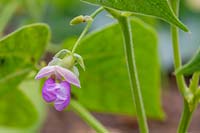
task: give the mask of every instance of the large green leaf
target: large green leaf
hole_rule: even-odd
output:
[[[42,24],[32,24],[34,25],[25,26],[12,33],[0,40],[0,72],[1,70],[0,77],[0,96],[4,94],[6,92],[17,87],[14,86],[16,86],[20,83],[27,73],[33,69],[36,62],[40,59],[42,54],[43,54],[45,47],[49,38],[49,29],[46,25]]]
[[[30,94],[27,98],[27,94],[25,95],[24,91],[19,90],[19,85],[26,77],[29,72],[33,70],[35,65],[41,57],[45,49],[47,43],[49,39],[49,28],[44,24],[34,24],[26,26],[19,29],[0,40],[0,125],[0,129],[5,128],[6,130],[11,128],[18,129],[26,129],[31,127],[38,122],[40,116],[37,109],[35,104],[30,99]],[[35,85],[26,85],[26,89],[30,89]],[[34,92],[31,89],[30,92]],[[33,94],[35,93],[30,93]]]
[[[117,9],[118,10],[127,11],[135,13],[144,15],[148,15],[161,18],[162,19],[168,22],[177,26],[183,30],[186,31],[188,31],[187,27],[183,24],[180,22],[171,9],[167,0],[81,0],[87,2],[104,6],[111,8]]]
[[[86,71],[80,73],[81,83],[82,89],[72,89],[79,101],[82,104],[89,109],[93,111],[113,113],[131,115],[136,115],[134,105],[132,101],[130,85],[128,75],[123,48],[122,34],[118,25],[114,24],[96,32],[89,34],[83,41],[78,52],[84,58],[86,66]],[[150,27],[138,19],[134,19],[132,23],[133,27],[133,35],[135,50],[136,58],[136,62],[139,73],[139,80],[140,80],[145,107],[148,117],[159,118],[163,118],[164,114],[161,108],[160,93],[160,68],[158,60],[158,53],[157,36],[154,30]]]
[[[200,49],[199,49],[196,54],[192,57],[192,59],[181,68],[176,71],[176,74],[182,74],[189,75],[195,73],[195,72],[199,72],[200,70]]]

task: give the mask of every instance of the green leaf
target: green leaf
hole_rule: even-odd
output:
[[[188,75],[192,74],[196,72],[199,72],[200,70],[200,49],[199,49],[196,54],[192,57],[190,61],[182,67],[176,71],[176,74],[181,74]]]
[[[29,129],[36,125],[40,120],[41,115],[39,110],[37,108],[39,104],[32,101],[31,95],[34,95],[34,100],[38,100],[36,96],[30,89],[35,89],[39,88],[35,83],[31,85],[24,85],[29,92],[29,94],[25,91],[18,88],[21,88],[20,84],[27,76],[29,72],[33,70],[35,65],[41,57],[45,49],[47,43],[49,39],[49,29],[47,25],[43,24],[33,24],[31,25],[25,26],[19,29],[0,40],[0,100],[0,132],[12,132],[16,133],[17,131],[21,132]],[[40,106],[41,110],[43,108]]]
[[[41,91],[39,86],[39,82],[34,80],[25,80],[21,85],[20,83],[19,89],[16,89],[11,92],[13,93],[8,93],[2,97],[0,99],[0,132],[5,133],[30,133],[31,131],[34,133],[39,127],[43,121],[44,120],[45,112],[45,106],[43,101],[41,97]]]
[[[0,96],[12,89],[17,88],[14,86],[17,86],[27,74],[29,72],[33,69],[35,64],[37,63],[44,51],[48,40],[49,40],[49,29],[46,25],[42,24],[35,24],[31,25],[25,26],[19,29],[0,40],[0,72],[1,70],[0,77]]]
[[[71,89],[77,98],[80,103],[92,111],[113,113],[129,115],[136,115],[132,100],[130,86],[125,58],[123,51],[123,44],[121,31],[118,24],[114,24],[96,32],[89,34],[82,42],[77,52],[82,56],[85,62],[86,68],[86,72],[80,71],[80,77],[82,89]],[[160,93],[160,69],[158,57],[158,53],[157,36],[154,30],[150,27],[138,19],[134,19],[132,23],[133,27],[133,37],[135,49],[136,58],[136,62],[139,73],[139,78],[141,85],[142,91],[146,112],[149,117],[162,119],[165,116],[161,108]]]
[[[139,0],[141,1],[135,0],[81,0],[87,2],[94,4],[97,4],[103,6],[119,10],[131,12],[143,15],[148,15],[152,16],[157,17],[166,21],[170,23],[171,24],[178,26],[180,28],[185,31],[188,31],[187,27],[183,24],[180,22],[171,9],[167,0]]]

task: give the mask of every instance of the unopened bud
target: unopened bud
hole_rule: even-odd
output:
[[[90,16],[85,15],[87,16],[79,15],[81,16],[78,16],[74,18],[70,21],[70,25],[74,25],[86,22],[90,21],[94,21],[93,20]]]

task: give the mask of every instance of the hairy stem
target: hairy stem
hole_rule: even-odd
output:
[[[185,98],[185,96],[189,91],[189,90],[186,85],[183,75],[176,75],[176,79],[178,87],[183,97],[184,102],[184,106],[182,114],[179,125],[178,129],[178,133],[186,133],[190,122],[193,111],[190,111],[189,105]],[[178,28],[174,26],[171,26],[172,46],[173,45],[174,63],[175,71],[179,68],[180,68],[182,64],[180,51],[179,46],[179,37]],[[171,0],[171,5],[173,10],[178,17],[179,9],[179,5],[180,1],[178,0]]]
[[[87,110],[76,101],[72,99],[71,100],[70,105],[71,107],[74,111],[75,112],[91,127],[97,132],[100,133],[108,133],[108,131],[98,120],[97,121],[95,117],[90,114]]]
[[[73,47],[72,52],[73,54],[80,43],[81,41],[88,31],[92,24],[92,21],[89,21],[84,29],[76,42]],[[96,16],[97,15],[105,9],[102,7],[99,8],[89,16],[92,18],[95,18]]]
[[[136,111],[137,114],[140,131],[142,133],[148,133],[148,128],[146,116],[142,98],[140,86],[138,76],[135,60],[134,54],[132,34],[130,22],[131,21],[127,18],[129,17],[122,16],[118,18],[119,23],[121,27],[123,34],[124,42],[124,46],[126,61],[127,63],[129,76],[131,87],[133,102],[135,103]]]

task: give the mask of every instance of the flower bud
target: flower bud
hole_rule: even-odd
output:
[[[70,25],[74,25],[86,22],[90,21],[94,21],[93,20],[90,16],[85,15],[87,16],[79,15],[81,16],[78,16],[74,18],[70,21]]]

